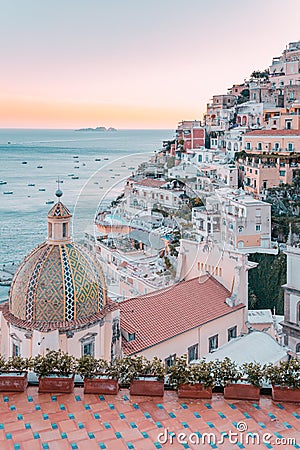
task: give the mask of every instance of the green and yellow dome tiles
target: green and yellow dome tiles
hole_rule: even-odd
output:
[[[20,266],[16,274],[11,288],[10,301],[10,311],[18,318],[30,321],[46,322],[69,321],[87,317],[101,310],[106,302],[106,290],[104,277],[100,264],[92,254],[84,247],[76,243],[58,244],[51,244],[46,242],[33,250]]]
[[[19,267],[13,280],[10,292],[9,310],[17,318],[31,322],[47,323],[52,322],[69,322],[86,318],[101,311],[106,304],[106,284],[100,264],[94,255],[89,252],[85,247],[73,242],[69,234],[71,213],[60,200],[63,192],[58,189],[55,193],[59,200],[48,212],[48,238],[45,242],[34,249],[24,260]]]

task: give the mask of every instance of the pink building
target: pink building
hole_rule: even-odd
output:
[[[266,189],[278,186],[281,184],[291,183],[294,177],[299,175],[300,151],[300,130],[285,129],[283,130],[262,130],[252,131],[243,135],[243,149],[246,153],[238,158],[238,162],[241,178],[244,183],[244,189],[248,192],[258,196]]]
[[[205,129],[201,126],[201,122],[197,120],[192,121],[185,121],[179,122],[176,132],[177,146],[181,146],[181,148],[185,151],[190,149],[194,149],[202,147],[205,145]]]
[[[129,299],[120,303],[121,318],[122,346],[124,354],[135,355],[141,354],[151,359],[155,356],[159,357],[165,361],[166,365],[172,365],[175,356],[188,355],[189,360],[193,360],[203,356],[221,346],[244,331],[245,315],[245,304],[241,303],[233,305],[228,302],[231,292],[227,289],[212,276],[204,276],[180,282],[170,288],[160,290],[147,295]]]

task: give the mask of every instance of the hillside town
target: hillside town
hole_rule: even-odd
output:
[[[139,166],[127,180],[122,194],[105,210],[96,214],[96,233],[86,233],[85,244],[90,250],[95,251],[102,264],[110,298],[119,303],[123,352],[134,355],[159,356],[169,365],[176,355],[188,353],[190,361],[212,353],[234,351],[235,344],[229,341],[235,338],[238,353],[238,338],[245,342],[244,355],[253,348],[257,333],[265,333],[260,339],[273,339],[273,345],[286,354],[300,353],[300,330],[299,325],[300,285],[296,275],[300,262],[300,253],[298,249],[300,195],[299,190],[300,123],[300,41],[290,43],[280,57],[274,57],[268,69],[253,72],[248,80],[229,88],[226,93],[214,95],[207,105],[203,120],[183,120],[178,124],[174,140],[163,141],[161,150],[156,150],[150,160]],[[251,259],[251,255],[277,255],[286,254],[287,268],[282,315],[278,315],[274,304],[267,309],[249,309],[248,272],[259,265]],[[260,347],[265,349],[263,360],[267,360],[270,343]],[[190,295],[197,297],[196,305],[189,302]],[[279,231],[281,220],[285,220],[285,229]],[[179,314],[184,311],[185,321]]]
[[[253,349],[260,345],[255,359],[264,364],[283,361],[300,353],[300,285],[298,274],[300,259],[298,224],[300,199],[299,187],[300,119],[300,41],[289,44],[280,57],[275,57],[267,70],[253,72],[248,80],[229,88],[227,93],[215,95],[208,104],[203,120],[182,120],[178,125],[174,139],[163,141],[160,149],[153,152],[150,159],[140,164],[125,181],[122,192],[96,213],[94,230],[85,234],[84,245],[74,243],[71,232],[72,215],[61,199],[63,193],[58,185],[56,202],[47,215],[47,239],[29,254],[18,268],[12,282],[8,302],[1,305],[1,354],[31,357],[46,349],[60,349],[77,357],[88,355],[109,360],[126,355],[160,359],[170,368],[178,356],[187,355],[189,361],[198,361],[201,357],[217,358],[228,353],[232,359],[242,362],[253,361]],[[282,255],[287,259],[284,277],[284,299],[278,312],[274,304],[256,308],[250,302],[254,297],[249,281],[252,273],[260,268],[257,256],[278,262],[277,258]],[[280,218],[286,219],[289,229],[279,234]],[[268,274],[272,285],[276,285],[275,274],[269,267]],[[278,219],[276,236],[273,221]]]

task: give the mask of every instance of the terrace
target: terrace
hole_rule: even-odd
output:
[[[164,397],[154,398],[143,396],[130,396],[129,391],[122,388],[117,395],[105,395],[83,394],[83,389],[77,386],[73,394],[39,394],[36,387],[30,386],[25,393],[3,393],[0,398],[1,421],[0,428],[0,448],[7,449],[34,450],[38,449],[61,450],[73,449],[86,450],[107,449],[115,450],[130,449],[145,450],[159,448],[181,449],[186,448],[217,448],[217,444],[227,449],[235,447],[244,448],[271,448],[281,443],[282,448],[291,449],[299,448],[296,442],[299,438],[300,424],[299,405],[273,402],[269,396],[262,395],[259,404],[249,401],[225,400],[222,394],[214,393],[212,400],[180,400],[174,391],[166,391]],[[177,441],[178,433],[186,433],[186,443]],[[173,434],[173,443],[164,443],[164,432],[170,440]],[[235,433],[236,446],[229,439],[230,433]],[[216,441],[209,444],[207,432]],[[199,439],[198,443],[189,440],[190,436]],[[202,435],[207,437],[204,444],[201,440]],[[267,436],[268,441],[264,443],[262,438]],[[225,444],[218,444],[223,437]],[[251,435],[257,439],[252,441]]]

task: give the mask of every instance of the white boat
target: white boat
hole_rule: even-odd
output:
[[[13,194],[13,191],[4,191],[3,194],[10,195],[8,194]]]
[[[0,180],[0,185],[6,185],[7,183],[7,181],[4,181]]]
[[[30,187],[34,187],[36,185],[33,183],[29,183],[28,186]]]
[[[49,200],[45,202],[47,206],[49,204],[54,204],[54,201],[53,200]]]

